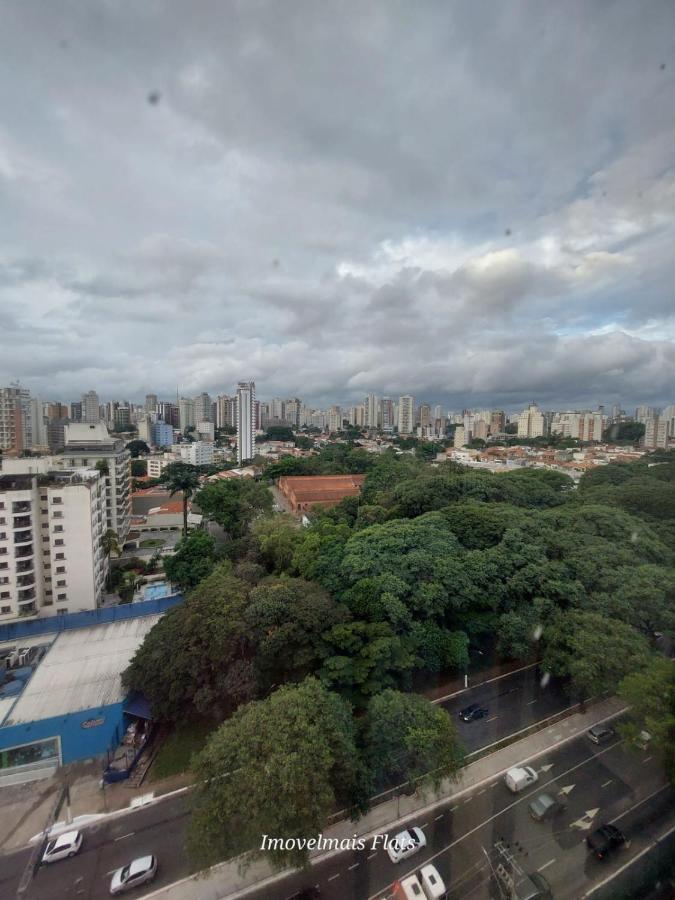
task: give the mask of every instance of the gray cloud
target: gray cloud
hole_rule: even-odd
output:
[[[408,3],[261,3],[165,2],[145,5],[77,0],[64,10],[30,0],[4,9],[0,41],[0,204],[0,384],[19,377],[43,395],[70,398],[93,386],[103,394],[137,397],[147,391],[229,391],[240,377],[255,377],[263,394],[293,393],[318,402],[354,399],[365,391],[406,392],[463,405],[492,402],[515,406],[533,397],[549,403],[673,402],[675,191],[673,5],[657,0],[647,16],[629,0],[596,7],[574,0],[558,8],[525,0],[485,11],[478,5],[428,6],[411,17]]]

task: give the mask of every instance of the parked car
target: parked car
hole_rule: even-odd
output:
[[[446,888],[443,880],[439,872],[433,864],[427,864],[420,869],[419,876],[424,895],[429,900],[444,900],[447,896]]]
[[[611,852],[625,844],[626,840],[625,836],[621,830],[612,824],[603,824],[591,834],[587,836],[586,842],[588,847],[598,859],[602,860]]]
[[[83,837],[80,831],[75,830],[64,833],[53,839],[49,840],[42,856],[42,863],[52,863],[75,855],[80,850],[83,841]]]
[[[387,852],[391,861],[397,863],[413,855],[426,846],[426,838],[422,830],[418,827],[414,826],[397,834],[393,840],[387,844]]]
[[[561,811],[563,807],[561,803],[549,794],[543,793],[530,802],[528,809],[531,816],[535,821],[543,822],[551,818]]]
[[[533,768],[526,766],[521,767],[515,767],[507,771],[504,779],[507,786],[511,792],[518,793],[531,785],[535,784],[538,780],[538,774]]]
[[[610,741],[615,735],[615,730],[606,725],[598,725],[591,728],[587,733],[589,739],[596,744],[604,743]]]
[[[110,885],[110,893],[114,895],[120,894],[146,883],[150,882],[155,878],[157,871],[157,861],[155,855],[147,855],[133,860],[127,865],[117,870],[113,874]]]
[[[467,722],[483,718],[488,713],[488,709],[474,703],[461,710],[459,713],[459,717],[462,721]]]

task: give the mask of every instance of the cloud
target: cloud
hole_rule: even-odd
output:
[[[121,7],[75,0],[66,11],[18,3],[7,8],[0,37],[0,99],[7,112],[0,142],[0,385],[19,377],[45,397],[69,399],[94,386],[103,396],[139,398],[148,390],[230,392],[239,378],[256,378],[261,395],[297,394],[314,403],[351,402],[370,390],[396,395],[405,392],[459,406],[489,403],[514,407],[533,398],[551,404],[672,402],[674,340],[675,146],[672,106],[675,73],[670,42],[675,16],[669,0],[656,0],[647,18],[628,0],[596,8],[575,0],[559,8],[521,1],[486,11],[475,5],[426,7],[411,24],[409,6],[384,0],[348,7],[336,2],[233,3],[225,10],[206,0]]]

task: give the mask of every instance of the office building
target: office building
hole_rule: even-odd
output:
[[[173,427],[164,421],[159,420],[152,424],[152,431],[151,436],[153,445],[159,447],[170,447],[173,443]]]
[[[255,411],[255,382],[239,382],[237,389],[237,462],[241,465],[255,456],[255,425],[254,421]]]
[[[104,423],[100,422],[96,424],[75,423],[66,426],[65,433],[64,462],[69,467],[99,467],[103,475],[106,493],[106,527],[114,530],[117,534],[120,545],[124,543],[129,532],[131,512],[130,477],[130,455],[123,440],[110,435]]]
[[[399,397],[398,420],[398,432],[403,435],[412,434],[414,426],[414,397],[407,395]]]
[[[51,458],[13,460],[13,474],[0,473],[0,623],[26,617],[47,616],[96,608],[102,598],[108,563],[101,545],[106,526],[105,508],[106,494],[104,482],[96,468],[50,470]]]
[[[131,411],[129,406],[119,406],[115,409],[114,416],[114,422],[115,430],[120,431],[128,431],[131,426]]]
[[[98,394],[92,390],[82,395],[81,406],[82,413],[81,416],[83,422],[91,424],[97,424],[100,420],[100,406]]]

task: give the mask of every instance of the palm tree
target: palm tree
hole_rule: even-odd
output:
[[[180,461],[167,465],[162,474],[162,482],[170,491],[171,496],[180,491],[183,495],[183,519],[184,523],[183,534],[187,537],[188,523],[188,502],[195,492],[199,485],[199,477],[196,468]]]
[[[113,552],[118,558],[121,552],[117,532],[113,529],[107,529],[101,539],[101,546],[105,555],[108,559],[108,565],[107,586],[109,587],[111,583],[110,557]]]

